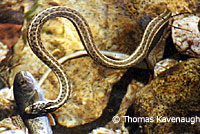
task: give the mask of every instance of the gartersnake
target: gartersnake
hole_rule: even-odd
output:
[[[69,96],[70,90],[68,78],[66,74],[61,66],[57,61],[44,47],[41,41],[40,34],[43,24],[50,19],[57,17],[62,17],[66,18],[72,22],[75,27],[84,46],[88,53],[92,58],[94,60],[98,63],[107,67],[116,68],[120,69],[123,68],[127,68],[132,66],[138,63],[143,60],[149,49],[155,37],[163,26],[170,20],[171,14],[169,10],[167,10],[163,13],[157,17],[152,20],[147,26],[145,31],[141,42],[137,48],[129,58],[122,60],[114,60],[107,57],[102,54],[95,44],[90,28],[87,22],[81,14],[74,10],[66,7],[60,6],[56,6],[47,9],[43,11],[33,18],[32,22],[30,24],[27,32],[29,44],[32,50],[38,58],[44,62],[56,75],[59,81],[60,85],[60,91],[59,95],[56,100],[52,100],[47,102],[34,103],[34,104],[27,107],[25,111],[28,113],[37,114],[35,113],[51,112],[62,106]]]

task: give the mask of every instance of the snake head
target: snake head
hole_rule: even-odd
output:
[[[44,114],[48,113],[47,108],[46,110],[47,102],[45,101],[40,101],[35,103],[34,103],[25,108],[25,112],[28,114]]]

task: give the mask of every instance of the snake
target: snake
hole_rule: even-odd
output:
[[[136,49],[128,58],[120,60],[111,59],[100,52],[94,41],[92,33],[88,23],[84,17],[80,13],[73,9],[63,6],[56,6],[45,9],[34,17],[29,25],[27,32],[27,39],[30,47],[34,54],[54,72],[58,79],[60,87],[60,91],[58,97],[54,100],[50,100],[45,102],[43,101],[35,103],[27,107],[25,111],[30,114],[34,114],[41,113],[50,112],[54,111],[63,105],[68,99],[70,95],[71,90],[69,81],[68,77],[63,68],[54,57],[45,48],[41,40],[40,34],[44,23],[53,18],[58,17],[62,17],[67,19],[72,22],[77,32],[84,47],[88,54],[93,60],[102,65],[106,67],[117,69],[121,69],[128,68],[135,65],[144,59],[150,47],[156,36],[160,30],[169,20],[171,16],[171,12],[167,9],[161,14],[150,21],[147,26],[145,30],[141,41],[139,45]]]

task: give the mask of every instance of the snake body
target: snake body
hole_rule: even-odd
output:
[[[70,91],[71,91],[68,78],[61,65],[57,61],[44,47],[41,41],[40,34],[43,24],[50,19],[57,17],[62,17],[66,18],[72,22],[75,27],[84,46],[86,50],[93,60],[100,64],[104,66],[113,68],[118,69],[127,68],[132,66],[138,63],[143,60],[149,49],[153,41],[160,30],[169,20],[171,16],[171,11],[167,10],[151,21],[147,26],[145,31],[141,42],[137,48],[128,58],[121,60],[115,60],[105,56],[100,51],[95,44],[90,28],[87,22],[81,14],[74,10],[66,7],[60,6],[56,6],[54,7],[48,8],[40,13],[35,17],[33,19],[29,26],[27,35],[29,44],[32,50],[38,58],[44,62],[56,75],[59,81],[60,87],[60,91],[59,95],[56,100],[51,100],[47,102],[43,102],[35,103],[27,107],[25,111],[32,114],[47,112],[51,112],[62,106],[69,97]]]

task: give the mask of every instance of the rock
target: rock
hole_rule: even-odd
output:
[[[180,16],[176,17],[176,20],[171,24],[173,25],[172,30],[172,37],[174,44],[175,44],[178,51],[186,55],[192,56],[195,57],[200,57],[200,35],[199,26],[200,18],[197,16],[193,15],[187,16],[189,15]]]
[[[167,133],[171,132],[176,133],[181,133],[185,132],[192,133],[196,133],[200,131],[199,127],[199,123],[198,119],[200,115],[200,107],[199,103],[200,99],[200,59],[190,59],[180,63],[174,67],[164,75],[160,76],[156,78],[150,83],[143,88],[138,92],[136,93],[136,97],[134,105],[135,109],[134,112],[136,117],[145,117],[154,119],[153,123],[146,123],[142,121],[144,123],[140,123],[143,127],[145,133],[153,132],[156,133]],[[180,117],[184,118],[188,117],[192,117],[196,119],[195,123],[190,121],[189,123],[181,122],[175,123],[174,121],[170,121],[166,123],[166,121],[161,121],[158,119],[163,117],[166,118]]]

